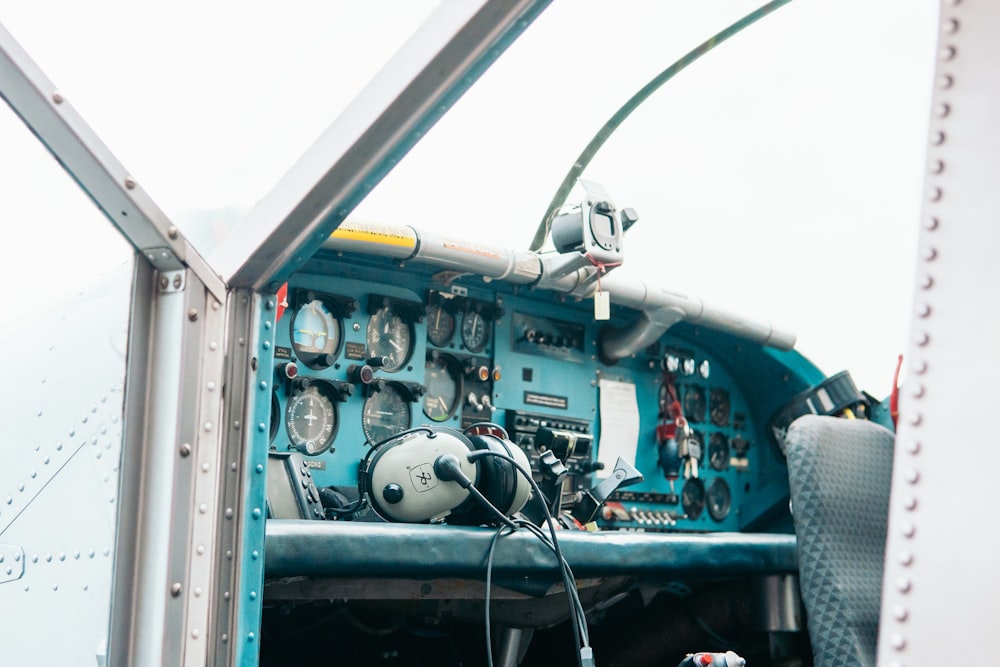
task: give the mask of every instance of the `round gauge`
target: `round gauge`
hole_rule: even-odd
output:
[[[731,507],[731,494],[729,486],[723,478],[719,477],[714,480],[709,486],[706,493],[706,502],[709,514],[713,520],[720,522],[724,520],[729,514]]]
[[[724,470],[728,467],[729,461],[729,442],[727,437],[722,433],[716,432],[711,435],[708,448],[710,466],[715,470],[720,471]]]
[[[704,390],[701,386],[695,385],[688,385],[685,391],[684,398],[684,414],[688,421],[692,423],[702,423],[705,419],[706,403]]]
[[[427,318],[427,337],[430,342],[439,347],[447,345],[451,340],[454,334],[455,328],[455,316],[446,310],[442,304],[428,305],[426,312]]]
[[[331,365],[339,349],[342,338],[341,322],[320,299],[314,299],[299,308],[292,319],[290,336],[293,350],[301,361],[312,369],[322,369]]]
[[[316,455],[325,452],[331,445],[337,430],[337,412],[329,391],[317,384],[312,384],[292,394],[288,402],[285,420],[287,432],[291,440],[292,447],[308,455]]]
[[[462,341],[467,349],[472,352],[480,352],[485,348],[489,338],[489,329],[487,321],[480,312],[476,310],[466,312],[463,318],[461,328],[461,335]]]
[[[379,391],[375,391],[366,400],[363,408],[362,421],[363,431],[369,443],[377,444],[410,427],[411,423],[410,403],[403,394],[403,390],[395,383],[389,382]]]
[[[462,369],[458,361],[449,355],[440,355],[435,353],[426,360],[424,383],[426,387],[423,405],[424,415],[436,422],[443,422],[452,417],[461,403],[462,393]]]
[[[386,372],[395,372],[403,368],[411,356],[413,345],[413,337],[412,326],[396,309],[388,305],[380,308],[370,317],[367,329],[367,338],[368,354],[370,358],[383,358],[387,361],[381,367]]]
[[[687,518],[691,520],[695,520],[699,518],[705,506],[705,498],[706,494],[703,482],[698,477],[692,477],[687,480],[683,487],[681,496],[682,506]]]
[[[728,392],[723,389],[716,388],[711,390],[710,397],[710,418],[713,425],[720,426],[728,426],[730,419],[730,397]]]

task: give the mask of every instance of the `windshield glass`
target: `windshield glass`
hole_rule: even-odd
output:
[[[829,374],[848,367],[864,387],[879,395],[887,393],[896,354],[905,348],[920,195],[936,14],[934,1],[851,2],[792,2],[707,54],[665,85],[626,121],[583,174],[604,186],[619,206],[635,207],[641,219],[627,235],[624,272],[799,333],[799,349]],[[175,3],[161,10],[137,12],[125,2],[104,1],[61,7],[59,22],[42,2],[6,8],[3,21],[163,209],[205,253],[239,225],[242,218],[434,9],[432,2],[317,3],[281,12],[267,5]],[[758,6],[760,2],[588,2],[554,2],[354,212],[352,219],[407,224],[512,248],[526,248],[563,176],[595,132],[638,89],[686,52]]]

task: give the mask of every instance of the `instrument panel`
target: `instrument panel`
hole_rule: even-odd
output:
[[[761,356],[761,347],[680,323],[643,351],[610,365],[601,362],[600,341],[607,327],[624,324],[595,322],[590,303],[504,285],[443,284],[432,275],[373,267],[361,276],[328,271],[299,275],[289,283],[288,302],[276,328],[271,450],[300,454],[317,487],[333,489],[344,498],[357,499],[358,468],[371,448],[404,430],[422,424],[462,428],[485,421],[503,425],[532,462],[538,480],[542,477],[538,462],[548,447],[534,438],[540,428],[569,431],[590,444],[564,456],[569,473],[562,487],[562,507],[570,508],[611,469],[616,455],[622,455],[644,475],[643,482],[615,492],[595,519],[599,529],[641,531],[705,531],[754,529],[788,498],[783,465],[766,442],[762,424],[768,416],[749,400],[734,352]],[[680,416],[687,425],[672,442],[663,439],[663,426]]]

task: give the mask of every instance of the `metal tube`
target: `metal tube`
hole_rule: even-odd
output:
[[[568,265],[562,256],[552,257],[467,241],[436,233],[421,231],[409,226],[351,222],[341,226],[322,246],[331,250],[392,257],[428,263],[451,270],[474,273],[489,278],[519,284],[535,284],[537,289],[547,289],[584,298],[591,297],[596,289],[595,268],[587,266],[567,272],[561,269]],[[611,294],[612,303],[643,312],[644,316],[637,325],[638,330],[611,336],[612,350],[605,350],[607,358],[616,359],[631,354],[641,342],[654,340],[676,322],[683,321],[736,335],[745,339],[785,350],[793,349],[796,339],[793,333],[777,329],[769,321],[753,319],[705,304],[700,298],[653,286],[619,271],[602,277],[601,288]]]

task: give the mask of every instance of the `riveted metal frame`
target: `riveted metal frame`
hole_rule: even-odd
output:
[[[306,261],[371,190],[548,4],[548,0],[451,0],[443,3],[402,49],[251,212],[236,234],[231,234],[209,258],[231,286],[273,290]]]
[[[222,412],[225,321],[222,305],[189,270],[182,291],[161,291],[160,283],[169,279],[147,263],[136,261],[125,395],[125,424],[119,489],[120,505],[112,602],[109,665],[205,663],[208,607],[215,584],[213,563],[217,559],[215,513],[220,478],[220,417]]]
[[[215,578],[217,592],[212,611],[212,625],[215,629],[212,665],[256,665],[258,661],[264,559],[265,489],[271,391],[270,380],[273,361],[273,319],[276,303],[274,297],[265,298],[248,290],[234,290],[230,293],[228,323],[230,344],[233,351],[226,373],[227,392],[224,419],[227,435],[223,457],[225,479],[217,508],[220,529],[218,541],[221,557],[217,560]]]
[[[996,397],[987,388],[1000,373],[1000,312],[989,300],[1000,279],[997,251],[1000,246],[1000,189],[997,185],[1000,163],[1000,84],[994,65],[1000,52],[996,36],[1000,26],[1000,7],[996,3],[944,0],[941,4],[939,44],[932,103],[925,196],[922,214],[907,380],[902,390],[885,563],[878,659],[881,665],[939,665],[954,661],[964,646],[988,644],[995,630],[1000,583],[995,571],[1000,558],[1000,533],[995,528],[995,475],[1000,466],[1000,452],[988,418],[996,412]]]

